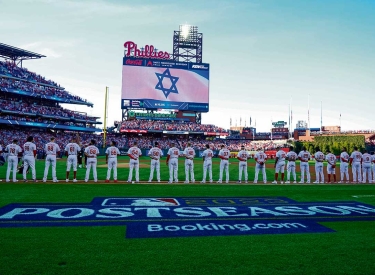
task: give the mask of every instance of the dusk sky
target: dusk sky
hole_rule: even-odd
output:
[[[210,112],[202,115],[202,122],[229,128],[230,118],[239,125],[241,120],[249,125],[250,116],[257,125],[257,131],[270,131],[271,121],[288,120],[289,103],[292,97],[293,127],[298,120],[307,120],[308,95],[310,95],[310,113],[311,127],[320,127],[320,105],[323,101],[323,126],[338,125],[341,112],[343,130],[374,129],[373,116],[375,96],[375,0],[323,0],[307,1],[298,0],[226,1],[216,0],[180,1],[160,0],[124,1],[24,0],[0,0],[0,42],[44,54],[48,58],[23,62],[25,67],[59,83],[69,91],[94,103],[94,108],[71,105],[66,107],[92,115],[104,117],[104,92],[107,85],[110,89],[109,125],[113,125],[113,120],[121,120],[121,88],[123,47],[124,41],[133,41],[139,45],[151,44],[164,51],[172,52],[172,33],[182,24],[196,25],[203,34],[203,61],[210,64]]]

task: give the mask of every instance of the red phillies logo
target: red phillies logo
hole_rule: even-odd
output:
[[[134,57],[152,58],[159,59],[170,59],[170,56],[168,52],[164,52],[162,51],[156,52],[154,46],[152,45],[145,45],[145,47],[140,49],[138,49],[137,44],[131,41],[128,41],[124,43],[124,47],[126,50],[125,56],[130,56],[133,51],[134,53]]]
[[[126,61],[126,65],[131,65],[142,66],[142,64],[143,60],[139,59],[137,60],[133,60],[127,59]]]

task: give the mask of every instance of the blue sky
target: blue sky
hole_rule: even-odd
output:
[[[271,121],[288,120],[289,101],[292,96],[293,124],[300,120],[307,120],[307,101],[310,93],[310,119],[312,127],[320,127],[320,102],[323,101],[323,126],[339,125],[339,116],[341,112],[343,129],[375,129],[372,117],[375,98],[375,0],[350,1],[340,0],[290,1],[284,0],[266,1],[210,1],[111,1],[37,0],[0,0],[0,41],[47,55],[44,59],[24,62],[24,66],[58,82],[68,90],[90,100],[95,104],[94,108],[73,106],[72,109],[103,117],[104,111],[103,103],[105,86],[110,86],[109,125],[121,118],[120,100],[123,42],[131,40],[140,45],[153,44],[159,49],[171,52],[173,31],[181,24],[197,25],[204,35],[203,60],[211,65],[210,84],[210,112],[202,116],[203,123],[213,123],[228,129],[230,118],[239,125],[240,117],[249,124],[249,117],[257,121],[257,131],[270,131]]]

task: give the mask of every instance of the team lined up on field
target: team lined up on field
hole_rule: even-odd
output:
[[[363,154],[355,147],[350,156],[344,147],[340,156],[340,171],[341,179],[338,183],[349,182],[349,166],[352,166],[353,183],[375,182],[375,155],[370,155],[367,151]],[[298,156],[290,146],[290,151],[287,153],[279,148],[274,164],[275,172],[274,184],[278,184],[278,177],[281,173],[281,184],[284,184],[285,174],[285,165],[287,169],[287,178],[286,183],[290,183],[291,175],[293,176],[293,183],[296,183],[296,160],[300,160],[301,183],[304,183],[306,173],[306,184],[311,182],[308,161],[313,158],[304,146]],[[13,140],[13,143],[6,146],[5,151],[8,155],[8,163],[6,177],[6,181],[9,182],[10,173],[13,169],[13,182],[17,182],[16,177],[18,158],[23,154],[24,165],[23,170],[23,178],[26,183],[27,170],[30,166],[33,181],[37,181],[35,167],[36,148],[31,135],[21,149],[17,139]],[[314,153],[316,177],[315,183],[324,183],[323,161],[327,161],[328,182],[336,182],[336,156],[328,151],[325,156],[317,146]],[[73,137],[71,142],[67,144],[64,151],[67,159],[66,182],[69,182],[70,171],[73,166],[73,182],[77,182],[76,174],[77,170],[77,156],[81,149],[78,137]],[[43,182],[46,182],[50,166],[52,166],[52,174],[53,182],[58,182],[56,175],[56,156],[61,150],[53,136],[50,142],[46,144],[44,149],[46,154],[45,167]],[[95,140],[91,140],[90,145],[85,148],[84,153],[87,158],[85,182],[88,182],[91,169],[93,170],[93,178],[97,183],[97,157],[99,153]],[[178,182],[178,159],[180,155],[180,151],[172,141],[165,160],[169,170],[169,183]],[[106,151],[106,163],[108,167],[106,182],[109,182],[113,169],[113,180],[117,183],[117,157],[121,154],[114,140]],[[156,180],[160,183],[160,160],[163,154],[157,141],[147,154],[151,159],[149,182],[151,183],[156,169]],[[195,151],[188,142],[182,155],[185,159],[185,183],[195,182],[194,171],[194,165]],[[135,170],[135,182],[139,182],[139,157],[143,154],[137,146],[137,141],[127,152],[130,159],[129,168],[128,182],[132,182],[133,176],[133,170]],[[230,151],[222,144],[218,155],[220,159],[220,170],[218,183],[223,183],[223,172],[225,171],[225,182],[229,183],[229,165]],[[205,183],[208,175],[209,182],[213,183],[212,168],[212,159],[214,154],[208,143],[203,154],[203,178],[201,183]],[[254,183],[257,183],[259,172],[262,172],[264,184],[267,182],[266,167],[267,155],[260,148],[254,157],[256,162]],[[239,184],[243,173],[246,184],[248,181],[247,161],[251,156],[246,150],[243,144],[237,155],[239,162]],[[0,145],[0,153],[3,151]]]

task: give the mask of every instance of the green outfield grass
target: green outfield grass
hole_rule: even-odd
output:
[[[263,235],[138,239],[125,239],[126,226],[54,227],[0,228],[0,275],[25,274],[261,274],[374,274],[375,266],[375,221],[352,221],[350,222],[327,222],[321,223],[337,231],[332,233]],[[283,196],[300,202],[323,201],[355,201],[375,205],[375,185],[277,185],[191,184],[73,184],[59,183],[49,184],[37,183],[2,183],[0,185],[0,207],[13,203],[89,203],[94,197],[194,197]],[[65,179],[65,161],[59,161],[58,170],[59,179]],[[231,180],[237,180],[238,167],[233,159],[231,167]],[[128,168],[119,168],[119,180],[127,180]],[[200,180],[202,176],[201,161],[196,160],[196,178]],[[38,179],[41,179],[44,166],[43,161],[37,161]],[[141,168],[141,180],[148,180],[149,167]],[[105,179],[106,168],[98,168],[99,179]],[[269,179],[274,176],[271,161],[266,172]],[[162,179],[167,179],[167,169],[163,160],[162,165]],[[218,178],[218,161],[214,160],[214,180]],[[250,178],[255,174],[252,160],[249,169]],[[184,179],[181,159],[179,172],[180,180]],[[78,177],[83,180],[85,169],[79,169]],[[0,167],[0,177],[5,178],[5,167]],[[148,164],[149,160],[145,158],[142,163]],[[98,164],[104,164],[102,157]]]
[[[119,157],[118,163],[120,167],[118,169],[118,181],[127,181],[129,172],[128,164],[129,162],[129,157]],[[140,181],[148,181],[150,172],[150,158],[146,157],[140,157]],[[97,170],[98,176],[98,180],[105,180],[107,173],[107,167],[105,163],[105,157],[99,157]],[[237,181],[239,176],[238,159],[230,159],[230,181]],[[57,163],[57,178],[60,180],[65,180],[66,176],[66,158],[62,159],[59,159]],[[202,159],[196,159],[194,160],[195,166],[194,168],[196,181],[199,182],[203,179],[203,164]],[[169,177],[169,172],[165,158],[161,160],[160,166],[161,180],[164,181],[168,181]],[[268,160],[266,163],[266,172],[268,181],[273,181],[274,177],[274,160]],[[38,160],[36,163],[37,180],[43,179],[45,163],[44,160]],[[212,170],[214,183],[219,179],[219,166],[220,160],[217,158],[213,158],[213,168]],[[178,179],[183,182],[185,179],[185,174],[184,159],[180,157],[179,162]],[[253,182],[255,171],[255,161],[251,159],[248,162],[248,173],[249,181]],[[78,181],[83,181],[85,177],[86,169],[82,168],[78,168],[77,177]],[[0,179],[5,179],[7,164],[0,166]],[[315,171],[313,168],[314,162],[310,162],[311,181],[315,181]],[[299,163],[297,162],[296,168],[298,182],[300,180]],[[52,180],[51,169],[50,167],[48,178],[49,182]],[[260,172],[258,182],[263,182],[262,174]],[[337,166],[336,173],[339,181],[339,170]],[[22,181],[22,175],[18,174],[17,179]],[[31,171],[27,176],[30,181],[31,178]],[[154,172],[154,181],[156,181],[156,172]],[[71,169],[70,179],[72,179],[73,174]],[[93,179],[91,171],[90,179]],[[286,178],[286,170],[285,172],[285,180]],[[223,178],[225,181],[225,173]],[[244,181],[244,177],[243,175],[242,181]],[[9,177],[12,181],[12,176]],[[134,171],[133,174],[133,181],[134,177]]]

